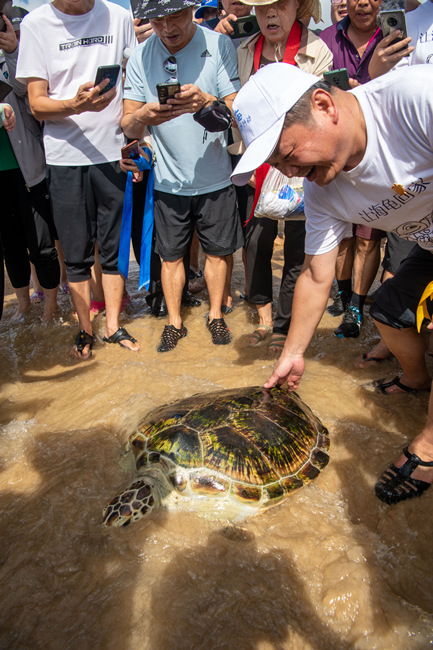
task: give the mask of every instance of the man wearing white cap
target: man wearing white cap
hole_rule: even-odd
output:
[[[304,176],[309,182],[304,184],[306,224],[305,263],[295,289],[291,324],[283,351],[265,388],[287,381],[289,390],[297,388],[304,370],[304,354],[325,309],[334,275],[338,244],[351,232],[352,224],[367,224],[418,243],[396,275],[381,286],[370,312],[385,342],[402,364],[403,376],[377,383],[376,390],[386,395],[426,390],[431,382],[424,360],[425,343],[415,328],[417,306],[425,287],[433,276],[433,225],[432,204],[433,182],[433,95],[431,91],[431,67],[420,65],[393,75],[388,75],[346,92],[329,86],[293,66],[275,64],[258,71],[240,91],[234,103],[234,114],[247,149],[231,178],[236,185],[248,182],[252,171],[266,161],[288,176]],[[419,495],[433,483],[433,397],[429,409],[429,423],[376,484],[376,496],[390,504]]]

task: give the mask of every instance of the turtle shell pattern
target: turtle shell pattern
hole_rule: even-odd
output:
[[[176,490],[188,496],[201,495],[230,498],[262,508],[271,506],[295,490],[314,479],[327,464],[329,443],[328,432],[318,419],[295,392],[289,393],[277,387],[267,391],[261,387],[249,387],[196,395],[158,408],[150,412],[130,439],[139,474],[155,464],[162,468]]]

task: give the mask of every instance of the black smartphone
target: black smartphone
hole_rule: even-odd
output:
[[[173,97],[176,93],[180,92],[181,86],[179,82],[166,82],[168,83],[159,84],[158,83],[156,87],[159,101],[160,104],[166,104],[168,99]]]
[[[5,22],[3,19],[3,15],[4,15],[10,20],[11,18],[12,0],[0,0],[0,30],[1,32],[5,32],[7,31],[7,27]]]
[[[234,31],[230,36],[232,38],[239,38],[248,37],[257,33],[260,31],[256,16],[252,15],[248,16],[242,17],[235,21],[230,21]]]
[[[139,156],[139,150],[138,148],[139,144],[138,140],[134,140],[126,145],[121,149],[121,158],[122,160],[130,158],[135,158]]]
[[[3,81],[0,81],[0,102],[2,102],[13,89],[12,86],[7,83]]]
[[[330,85],[335,86],[343,90],[350,90],[349,76],[348,72],[346,68],[341,68],[339,69],[331,70],[323,73],[324,81],[328,82]]]
[[[399,42],[408,36],[406,27],[405,14],[404,10],[401,9],[397,10],[385,10],[379,12],[379,18],[382,31],[384,37],[397,30],[401,30],[402,35],[396,38],[389,44],[392,45]]]
[[[118,63],[113,65],[109,65],[103,66],[98,67],[96,75],[94,84],[95,86],[102,82],[105,79],[109,78],[109,83],[101,90],[99,94],[103,94],[107,92],[116,85],[117,80],[120,72],[121,67]]]

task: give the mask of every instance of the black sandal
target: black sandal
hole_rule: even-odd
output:
[[[119,344],[122,348],[127,348],[127,346],[122,345],[122,341],[128,340],[134,344],[138,341],[130,335],[125,328],[119,327],[115,333],[108,337],[103,336],[103,341],[108,343]]]
[[[230,343],[232,339],[229,328],[227,326],[223,318],[217,319],[214,318],[210,323],[208,320],[207,326],[211,333],[212,337],[212,342],[216,345],[225,345]]]
[[[387,504],[392,505],[404,500],[420,496],[426,490],[431,486],[431,483],[410,477],[418,466],[427,467],[433,467],[433,461],[429,462],[421,460],[416,454],[409,453],[407,446],[403,451],[408,460],[399,468],[392,464],[382,475],[375,485],[375,492],[376,496]]]
[[[161,338],[160,344],[157,349],[158,352],[164,352],[173,350],[176,346],[178,341],[183,338],[187,335],[187,329],[182,323],[181,328],[177,329],[174,325],[165,325]]]
[[[92,350],[94,342],[94,336],[89,334],[84,330],[82,330],[77,334],[74,345],[81,356],[84,349],[89,344],[89,359],[92,355]]]

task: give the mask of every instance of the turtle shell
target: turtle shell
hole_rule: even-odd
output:
[[[296,393],[276,388],[267,391],[261,387],[248,387],[198,395],[159,407],[148,414],[130,440],[139,474],[156,465],[162,468],[176,490],[188,496],[201,495],[226,497],[264,507],[279,501],[289,493],[315,478],[328,462],[329,439],[327,430]]]

